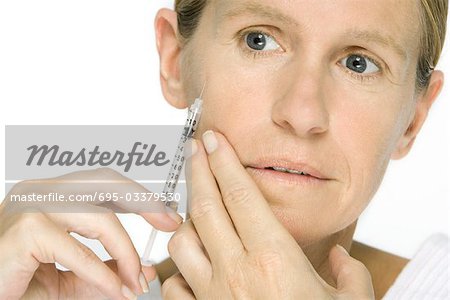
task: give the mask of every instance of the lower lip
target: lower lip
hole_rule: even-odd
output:
[[[293,185],[315,185],[324,183],[328,181],[327,179],[321,179],[308,175],[301,175],[284,172],[278,171],[271,169],[266,169],[247,167],[249,171],[259,177],[270,180],[279,182],[284,184]]]

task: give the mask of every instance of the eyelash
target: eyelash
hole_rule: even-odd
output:
[[[384,69],[382,64],[375,58],[367,54],[363,52],[365,51],[358,50],[352,49],[354,50],[350,50],[346,51],[345,56],[339,59],[338,63],[337,64],[345,70],[345,72],[349,74],[352,78],[357,80],[363,83],[372,81],[378,78],[382,75]],[[359,73],[350,70],[344,66],[339,63],[342,58],[350,57],[348,56],[352,55],[356,55],[355,54],[360,56],[368,60],[374,64],[376,65],[379,70],[378,72],[373,74],[367,75],[363,75]]]
[[[273,36],[273,35],[266,32],[262,30],[254,29],[250,29],[248,30],[242,30],[242,31],[238,33],[238,39],[241,44],[244,44],[240,46],[241,50],[243,50],[244,54],[254,59],[262,58],[266,57],[271,56],[275,53],[281,53],[277,51],[256,51],[249,48],[246,44],[246,42],[244,38],[247,34],[252,33],[256,33],[266,35],[271,37],[275,40],[276,40]],[[280,48],[282,48],[281,46],[280,44]]]
[[[339,59],[337,64],[344,69],[346,73],[354,79],[359,81],[363,83],[372,81],[378,78],[382,74],[384,69],[381,63],[375,58],[367,54],[360,50],[351,50],[347,50],[345,56]],[[339,61],[343,58],[347,57],[355,54],[365,58],[374,64],[379,68],[379,72],[369,75],[363,75],[359,73],[350,70],[344,66],[339,63]],[[257,33],[266,35],[271,37],[276,40],[273,35],[259,29],[251,29],[247,30],[243,30],[238,33],[238,40],[241,45],[241,49],[245,55],[253,59],[266,58],[264,57],[272,56],[275,52],[275,54],[279,51],[259,51],[253,50],[247,46],[244,38],[247,34],[252,33]]]

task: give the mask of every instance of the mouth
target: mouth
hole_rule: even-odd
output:
[[[253,164],[246,165],[246,169],[260,178],[273,181],[273,180],[284,183],[302,185],[323,183],[332,179],[323,174],[315,168],[304,163],[288,161],[263,161]]]
[[[265,167],[264,169],[268,170],[272,170],[280,172],[284,172],[287,173],[300,175],[305,176],[311,176],[311,175],[303,171],[302,171],[291,169],[280,167]]]

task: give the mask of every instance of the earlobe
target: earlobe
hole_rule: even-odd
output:
[[[177,14],[172,10],[164,8],[159,10],[155,19],[155,28],[156,44],[160,60],[160,76],[162,91],[164,96],[168,103],[177,108],[186,108],[188,105],[185,98],[181,76],[180,64],[181,54],[181,48],[177,33]]]
[[[429,84],[425,92],[420,95],[416,102],[415,113],[413,118],[404,134],[400,138],[394,152],[392,153],[391,158],[395,160],[400,159],[404,157],[408,154],[412,147],[416,138],[424,123],[428,115],[428,113],[432,105],[439,95],[442,89],[444,80],[444,74],[440,71],[433,71]]]

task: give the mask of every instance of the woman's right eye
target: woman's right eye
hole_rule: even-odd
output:
[[[261,32],[250,32],[245,35],[245,40],[248,47],[256,51],[272,51],[277,50],[281,48],[272,36],[266,34]]]

